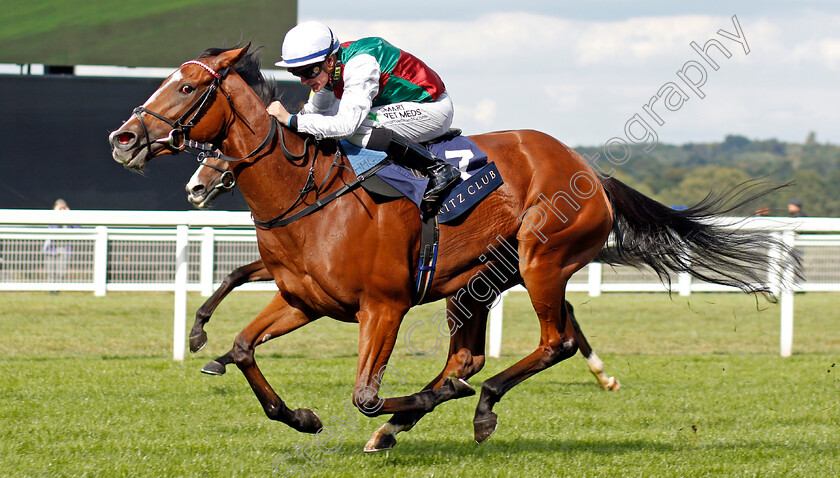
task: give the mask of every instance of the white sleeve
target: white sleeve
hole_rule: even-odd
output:
[[[359,127],[371,109],[373,100],[379,92],[379,82],[381,74],[380,66],[373,56],[366,54],[361,54],[350,59],[344,66],[343,76],[344,80],[343,93],[336,114],[328,115],[308,111],[297,118],[298,131],[312,134],[317,137],[336,138],[345,138],[351,136]],[[315,99],[314,95],[307,105]],[[325,91],[321,90],[317,95]],[[304,105],[305,110],[309,107]]]
[[[325,89],[312,94],[298,114],[320,114],[325,115],[334,114],[335,109],[333,107],[337,100],[332,92]]]

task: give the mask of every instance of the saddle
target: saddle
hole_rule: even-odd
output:
[[[416,188],[406,184],[399,186],[399,183],[406,183],[410,178],[393,177],[398,168],[410,172],[417,179],[426,177],[422,171],[401,164],[396,166],[390,171],[385,171],[382,175],[376,174],[364,182],[361,186],[378,202],[386,202],[397,198],[408,197],[420,206],[423,201],[418,202],[415,198],[423,182],[418,180]],[[431,140],[418,143],[428,150],[432,145],[449,141],[461,135],[463,130],[456,128],[452,128],[442,135]],[[348,150],[353,151],[354,147],[348,148],[341,144],[344,152],[349,155]],[[355,168],[357,174],[363,172]],[[425,191],[424,185],[420,198]],[[385,157],[384,153],[376,156]]]
[[[436,216],[441,223],[448,223],[467,213],[479,202],[503,182],[494,164],[487,161],[487,156],[470,138],[461,135],[461,129],[450,129],[446,134],[421,144],[437,156],[461,171],[461,180],[449,190],[448,194],[436,201],[424,201],[423,197],[429,180],[419,171],[408,168],[403,165],[391,163],[368,176],[361,185],[376,202],[387,202],[398,198],[407,197],[419,208],[424,219]],[[356,174],[360,175],[378,166],[388,158],[386,153],[356,146],[345,140],[339,140],[339,146],[348,158]]]

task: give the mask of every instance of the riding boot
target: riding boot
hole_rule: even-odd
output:
[[[460,171],[445,161],[433,155],[428,149],[389,130],[383,128],[374,130],[377,134],[371,137],[367,147],[371,149],[377,149],[385,151],[397,162],[411,168],[416,169],[424,173],[429,177],[430,182],[423,200],[435,200],[439,195],[456,182],[460,175]],[[387,142],[381,141],[387,138]]]

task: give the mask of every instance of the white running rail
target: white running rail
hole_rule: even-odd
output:
[[[209,296],[225,276],[234,269],[259,258],[250,213],[237,211],[65,211],[0,209],[0,291],[89,291],[99,296],[114,291],[175,291],[174,358],[183,359],[185,342],[186,293],[190,291]],[[778,251],[768,251],[768,281],[779,294],[781,301],[780,354],[788,357],[792,352],[793,296],[794,291],[840,291],[840,218],[750,218],[738,228],[775,233],[804,253],[806,282],[797,284],[794,290],[782,290],[783,277],[792,278],[793,270],[779,270]],[[569,283],[568,290],[596,296],[611,292],[664,292],[668,290],[653,273],[622,267],[612,268],[592,263],[577,273]],[[694,280],[687,273],[672,277],[673,291],[683,296],[696,292],[727,292],[735,289]],[[489,354],[498,357],[501,348],[503,297],[491,312]],[[275,290],[274,283],[252,283],[241,286],[243,290]],[[741,219],[731,218],[733,224]]]

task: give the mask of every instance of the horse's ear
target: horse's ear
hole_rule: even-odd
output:
[[[225,68],[232,67],[241,59],[246,55],[251,45],[250,41],[248,44],[241,48],[229,50],[218,55],[215,60],[217,71]]]

